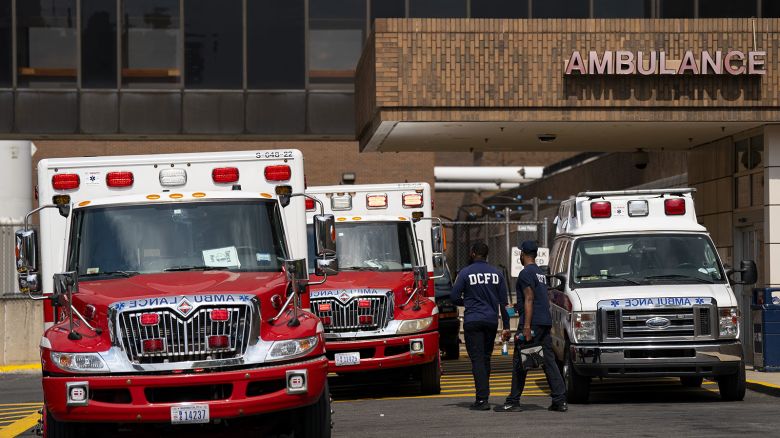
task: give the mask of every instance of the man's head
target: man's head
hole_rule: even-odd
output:
[[[535,241],[528,240],[523,242],[522,243],[520,248],[521,250],[521,262],[523,266],[534,263],[537,256],[538,251],[538,247]]]
[[[482,261],[486,260],[488,255],[489,249],[485,243],[481,242],[476,242],[471,246],[470,255],[472,261],[482,260]]]

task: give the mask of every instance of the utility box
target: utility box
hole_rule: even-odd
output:
[[[752,313],[753,331],[754,366],[758,371],[780,371],[780,288],[754,288],[753,292],[751,309]]]

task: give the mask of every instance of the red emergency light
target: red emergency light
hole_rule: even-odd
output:
[[[371,301],[366,299],[362,299],[358,300],[358,307],[361,308],[370,308],[371,306]]]
[[[306,211],[315,211],[316,209],[316,204],[314,200],[306,197],[305,202]]]
[[[366,200],[367,208],[372,209],[382,208],[386,208],[388,204],[387,199],[387,195],[383,194],[370,194],[366,196]]]
[[[269,181],[286,181],[290,180],[291,176],[291,170],[290,166],[286,165],[274,165],[265,167],[264,172],[265,179]]]
[[[371,315],[360,315],[359,318],[359,323],[362,325],[369,325],[373,324],[373,316]]]
[[[208,345],[210,349],[220,349],[229,348],[229,340],[228,336],[224,335],[216,335],[214,336],[208,336]]]
[[[331,304],[329,303],[322,303],[318,305],[318,311],[321,312],[330,312],[331,310]]]
[[[158,313],[145,313],[140,315],[140,324],[143,326],[153,326],[159,324],[160,316]]]
[[[239,169],[235,167],[222,167],[220,168],[214,168],[212,171],[212,178],[215,183],[233,183],[239,181]]]
[[[107,186],[112,187],[127,187],[132,186],[134,180],[134,176],[132,172],[126,171],[117,171],[113,172],[108,172],[106,176],[106,182]]]
[[[212,321],[219,322],[223,322],[228,320],[229,318],[229,311],[226,309],[214,309],[210,311],[210,318]]]
[[[607,201],[599,201],[597,202],[593,202],[590,204],[591,212],[591,218],[611,218],[611,203]]]
[[[332,324],[332,318],[329,316],[324,316],[320,318],[323,325],[326,326],[331,326]]]
[[[52,185],[55,190],[71,190],[79,188],[80,184],[80,178],[78,174],[55,174],[52,178]]]
[[[671,199],[666,199],[664,203],[665,211],[666,215],[683,215],[686,213],[685,200],[684,198],[673,198]]]
[[[144,353],[149,353],[160,352],[164,350],[164,343],[163,339],[159,338],[153,339],[146,339],[142,341],[142,346]]]
[[[423,195],[419,193],[405,193],[402,197],[403,202],[403,206],[409,208],[419,208],[423,206]]]

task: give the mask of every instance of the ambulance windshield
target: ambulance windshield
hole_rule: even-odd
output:
[[[286,252],[282,222],[275,202],[267,201],[211,201],[187,203],[93,207],[74,210],[68,266],[84,279],[162,272],[198,270],[264,271],[280,271]]]
[[[336,225],[339,264],[340,270],[345,271],[355,270],[360,271],[410,271],[417,262],[417,256],[410,222],[343,222]]]
[[[572,256],[572,282],[579,287],[600,287],[645,284],[675,284],[722,283],[725,277],[717,258],[716,253],[709,239],[704,236],[679,234],[671,235],[652,235],[610,236],[591,238],[584,238],[577,241]]]

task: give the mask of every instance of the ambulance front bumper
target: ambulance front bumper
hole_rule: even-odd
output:
[[[697,343],[668,345],[660,344],[652,345],[586,346],[578,345],[572,346],[570,351],[575,372],[580,375],[594,377],[672,377],[693,376],[710,377],[733,374],[742,366],[743,356],[742,345],[738,340],[722,343]]]

